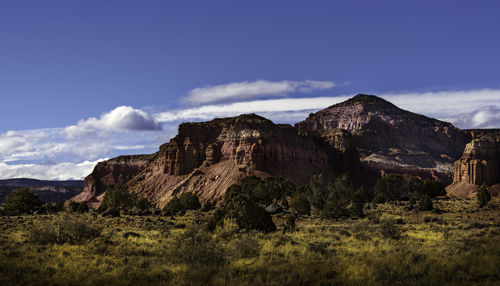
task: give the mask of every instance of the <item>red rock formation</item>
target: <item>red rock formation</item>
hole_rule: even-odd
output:
[[[332,106],[312,115],[304,121],[295,125],[300,130],[327,130],[344,129],[351,132],[363,163],[373,169],[391,172],[406,173],[426,177],[438,177],[445,182],[451,179],[452,164],[460,155],[465,145],[470,139],[470,134],[456,128],[451,124],[400,109],[389,102],[375,96],[367,95],[358,95],[346,101]]]
[[[500,136],[484,136],[480,138],[472,140],[471,143],[467,144],[461,158],[454,163],[454,182],[465,182],[477,185],[485,184],[490,185],[500,182]]]
[[[274,175],[286,177],[298,183],[306,183],[314,174],[334,175],[344,171],[347,163],[357,160],[355,150],[344,136],[331,137],[331,144],[327,144],[310,134],[299,134],[295,128],[289,125],[278,125],[260,116],[250,114],[198,123],[185,123],[180,125],[178,135],[160,147],[158,152],[147,157],[129,156],[123,159],[116,158],[98,164],[93,173],[85,179],[85,190],[74,200],[99,202],[99,197],[107,185],[115,183],[126,183],[130,190],[148,198],[160,206],[164,205],[172,196],[184,191],[192,191],[198,194],[202,201],[219,202],[230,185],[249,175],[265,176]],[[349,154],[353,154],[354,158],[348,158]]]
[[[150,155],[135,155],[133,156],[120,156],[97,164],[92,173],[85,178],[84,183],[84,188],[82,192],[71,199],[76,202],[85,202],[93,207],[97,207],[101,201],[102,195],[105,191],[108,185],[117,184],[125,184],[131,179],[145,168],[152,156]]]

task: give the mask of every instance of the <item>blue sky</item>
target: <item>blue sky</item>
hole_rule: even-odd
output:
[[[176,125],[181,121],[206,120],[218,116],[230,116],[245,112],[257,112],[277,122],[293,123],[302,119],[308,114],[359,93],[378,94],[406,109],[449,121],[462,128],[483,127],[500,127],[500,1],[157,1],[0,1],[0,97],[2,101],[0,116],[0,178],[33,177],[44,179],[81,178],[90,172],[97,161],[121,154],[149,153],[176,134]]]

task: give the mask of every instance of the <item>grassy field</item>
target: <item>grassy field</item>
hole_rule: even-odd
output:
[[[416,213],[407,209],[404,202],[380,204],[377,208],[365,210],[367,218],[356,220],[323,220],[315,216],[299,218],[294,232],[283,232],[285,218],[278,215],[272,217],[279,230],[273,233],[241,232],[230,223],[212,233],[204,231],[202,226],[211,214],[195,211],[174,218],[157,216],[122,216],[118,218],[104,218],[95,213],[22,216],[0,216],[0,285],[308,285],[500,285],[500,199],[494,199],[487,207],[478,209],[476,200],[438,200],[433,203],[437,211]]]

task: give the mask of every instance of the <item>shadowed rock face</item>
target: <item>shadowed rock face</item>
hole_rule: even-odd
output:
[[[304,121],[295,125],[300,130],[323,130],[344,129],[351,132],[363,163],[375,169],[385,172],[396,172],[438,178],[445,182],[450,181],[453,161],[459,158],[464,147],[471,137],[469,133],[456,128],[451,124],[400,109],[391,103],[376,96],[360,94],[344,102],[331,106],[312,115]]]
[[[85,202],[92,207],[97,207],[100,203],[102,196],[108,185],[117,184],[125,184],[132,178],[144,169],[153,156],[151,155],[135,155],[133,156],[120,156],[103,162],[99,162],[95,167],[92,173],[85,178],[83,191],[71,199],[72,201],[79,202]]]
[[[91,174],[85,180],[85,190],[73,200],[92,202],[93,206],[97,205],[107,185],[117,183],[126,183],[130,190],[155,202],[159,206],[163,206],[172,196],[182,192],[193,191],[205,202],[220,202],[226,189],[246,176],[255,175],[263,177],[271,175],[282,176],[298,183],[306,183],[314,174],[322,174],[332,176],[345,171],[347,166],[357,160],[357,154],[350,141],[348,134],[332,133],[329,143],[312,134],[299,134],[295,128],[289,125],[274,124],[268,119],[252,114],[229,118],[217,119],[208,122],[180,124],[178,135],[160,147],[158,152],[152,155],[124,156],[99,163]]]

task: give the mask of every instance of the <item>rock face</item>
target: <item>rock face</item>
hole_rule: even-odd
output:
[[[479,186],[483,184],[490,186],[500,183],[500,132],[496,133],[482,133],[485,135],[478,136],[466,145],[462,157],[454,163],[453,174],[453,184],[447,187],[447,191],[450,196],[463,198],[474,196]]]
[[[108,185],[117,184],[125,184],[136,175],[145,168],[153,156],[151,155],[135,155],[133,156],[120,156],[103,162],[99,162],[95,167],[92,173],[85,178],[83,191],[70,199],[76,202],[86,202],[89,206],[94,207],[98,206]]]
[[[315,130],[323,132],[330,130],[342,129],[351,132],[356,146],[360,154],[362,162],[372,168],[384,172],[406,173],[423,177],[431,177],[438,178],[445,182],[451,181],[452,163],[459,157],[466,143],[470,141],[471,137],[470,133],[457,129],[451,124],[400,109],[391,103],[376,96],[360,94],[344,102],[331,106],[312,115],[304,121],[295,125],[300,130]]]
[[[461,158],[454,163],[454,175],[453,182],[465,182],[477,185],[483,185],[481,184],[491,185],[500,182],[500,133],[495,136],[491,135],[484,136],[478,139],[474,139],[470,143],[466,145],[465,149]]]
[[[173,196],[179,193],[189,191],[195,192],[203,202],[220,202],[227,187],[246,176],[255,175],[263,177],[271,175],[281,176],[299,183],[306,183],[314,174],[322,174],[332,176],[344,171],[352,162],[357,160],[357,154],[347,136],[341,133],[332,135],[328,143],[312,134],[300,133],[292,126],[276,124],[260,116],[249,114],[231,118],[215,119],[208,122],[180,124],[178,135],[160,147],[158,152],[152,155],[124,156],[99,163],[95,168],[92,174],[85,178],[85,190],[73,200],[90,202],[93,206],[98,204],[107,185],[117,183],[127,184],[130,190],[150,199],[161,207]]]

